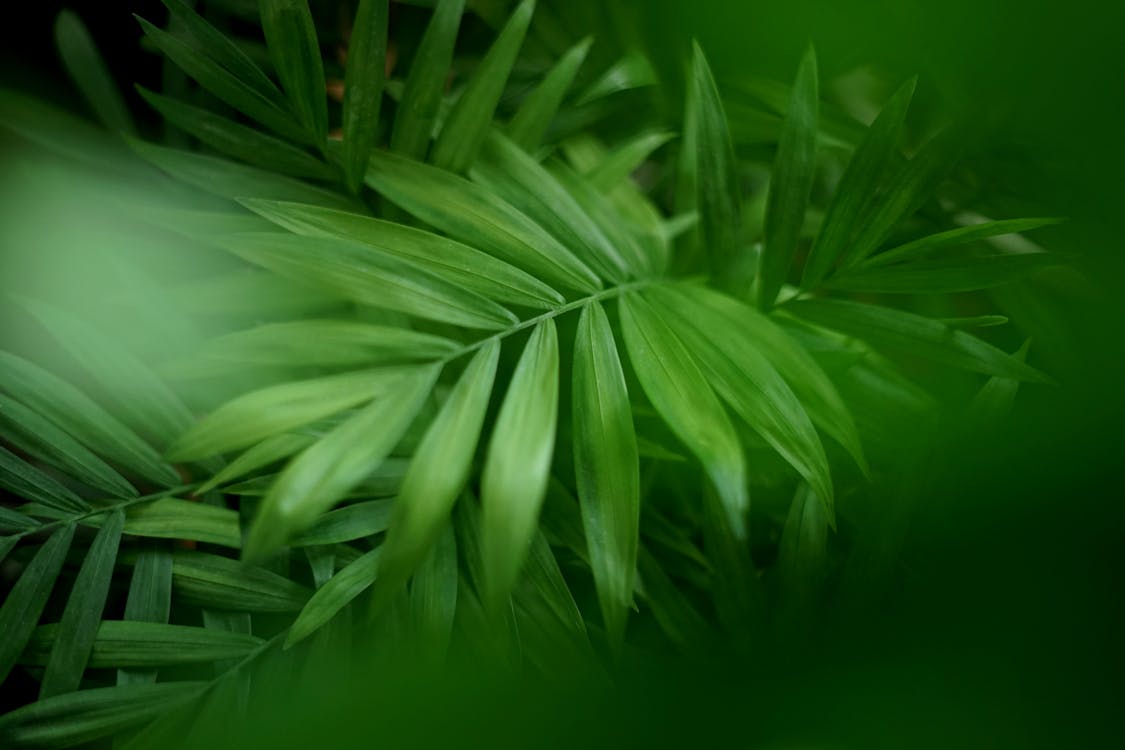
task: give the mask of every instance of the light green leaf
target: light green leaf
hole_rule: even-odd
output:
[[[250,446],[267,437],[284,432],[332,415],[387,393],[403,375],[415,370],[406,366],[346,373],[273,386],[242,395],[225,404],[196,424],[179,438],[168,452],[179,460],[192,460]]]
[[[116,86],[104,60],[80,17],[71,10],[62,10],[56,18],[54,28],[55,42],[66,70],[91,108],[102,122],[112,130],[129,133],[135,133],[135,127],[127,107]]]
[[[300,235],[334,237],[356,241],[410,261],[450,282],[495,300],[538,308],[548,308],[561,304],[564,300],[560,294],[534,277],[509,264],[481,251],[442,236],[412,227],[357,214],[301,204],[256,200],[246,200],[244,205],[270,221]]]
[[[1052,383],[1048,376],[997,348],[962,331],[953,329],[939,321],[903,311],[842,300],[810,300],[787,303],[786,309],[802,319],[858,338],[878,347],[887,347],[954,367],[980,373],[1031,382]]]
[[[196,494],[201,496],[215,488],[245,476],[255,470],[269,465],[308,447],[315,440],[314,436],[302,434],[278,434],[267,438],[249,448],[228,464],[196,490]]]
[[[344,607],[370,586],[376,579],[381,549],[377,547],[346,566],[315,592],[304,607],[289,630],[285,646],[289,648],[309,636],[329,621]]]
[[[371,160],[367,175],[367,184],[421,220],[471,246],[485,249],[490,253],[530,272],[548,283],[587,292],[596,291],[602,285],[594,273],[536,223],[488,190],[445,171],[387,153],[376,153]]]
[[[89,508],[88,504],[72,491],[47,474],[21,459],[0,445],[0,486],[17,497],[27,501],[40,503],[64,511],[82,511]]]
[[[0,684],[5,681],[37,624],[61,570],[74,535],[75,525],[67,524],[57,530],[39,549],[8,594],[0,608],[0,633],[5,634],[0,640]],[[0,721],[0,727],[4,726],[8,719],[4,716]],[[0,738],[4,734],[0,728]]]
[[[335,544],[368,537],[387,530],[390,526],[395,506],[401,501],[383,499],[357,503],[323,514],[305,530],[289,541],[290,546],[301,547]]]
[[[125,533],[141,537],[192,540],[237,549],[241,544],[238,511],[199,502],[194,502],[170,497],[160,499],[150,503],[139,504],[129,509],[125,525]]]
[[[817,65],[814,49],[810,47],[801,62],[792,92],[788,113],[784,122],[769,188],[765,220],[763,249],[760,257],[757,287],[759,308],[769,309],[774,303],[781,288],[786,280],[796,252],[816,170],[816,148],[819,95]]]
[[[315,138],[318,144],[324,142],[328,131],[326,87],[322,58],[315,26],[307,0],[258,0],[261,22],[272,62],[293,110],[299,120]]]
[[[559,368],[557,333],[552,318],[537,324],[514,372],[494,426],[481,479],[483,580],[484,604],[490,612],[499,613],[516,583],[534,536],[550,470],[556,433]]]
[[[389,10],[388,0],[360,0],[354,19],[347,51],[343,111],[344,157],[347,185],[354,194],[362,185],[371,151],[374,147],[379,121],[386,70],[387,33]]]
[[[684,148],[694,148],[697,196],[694,206],[698,206],[700,239],[707,253],[711,273],[723,287],[739,295],[745,294],[749,281],[749,264],[743,256],[739,244],[742,202],[728,122],[720,95],[703,52],[697,43],[693,43],[692,63],[687,92],[687,107],[691,113],[694,137]]]
[[[150,91],[138,85],[137,92],[169,122],[221,153],[266,169],[294,176],[330,181],[336,177],[335,171],[327,164],[306,152],[286,142],[211,112]]]
[[[991,288],[1013,282],[1035,271],[1064,262],[1060,255],[1044,252],[998,253],[951,258],[926,259],[883,267],[870,268],[859,266],[833,277],[828,284],[832,288],[871,293],[900,294],[957,293]]]
[[[465,0],[439,0],[415,56],[397,109],[391,137],[391,150],[407,157],[424,158],[437,116],[452,61],[455,44]]]
[[[446,119],[431,154],[431,160],[437,167],[460,173],[465,172],[473,164],[482,145],[492,126],[496,108],[518,54],[535,8],[535,0],[525,0],[511,13],[506,24],[482,61]]]
[[[94,643],[111,582],[124,523],[124,513],[118,509],[106,519],[90,547],[76,578],[60,622],[57,627],[58,636],[47,660],[39,696],[41,700],[78,689]]]
[[[906,260],[911,260],[930,255],[937,251],[981,240],[1009,234],[1020,233],[1060,223],[1063,219],[1053,218],[1027,218],[1010,220],[988,221],[926,236],[870,257],[861,264],[857,270],[867,270]]]
[[[98,623],[87,666],[91,668],[138,668],[188,664],[244,657],[263,643],[262,639],[247,635],[219,631],[198,627],[157,623],[108,620]],[[49,655],[57,645],[62,631],[60,625],[50,624],[37,627],[20,659],[21,664],[40,666],[47,664]]]
[[[744,535],[749,502],[745,461],[740,443],[731,422],[707,380],[685,346],[659,317],[650,305],[638,296],[630,294],[622,297],[619,307],[626,346],[633,368],[648,398],[672,431],[700,461],[718,492],[726,510],[728,523],[736,535]]]
[[[632,603],[639,537],[640,507],[639,459],[631,408],[625,380],[612,330],[605,312],[596,301],[582,309],[574,350],[573,393],[573,424],[576,483],[592,570],[603,615],[611,642],[618,647],[623,639],[628,610]]]
[[[171,706],[200,694],[207,684],[200,682],[172,682],[157,684],[142,684],[90,689],[57,696],[27,705],[0,717],[0,742],[9,747],[64,748],[88,743],[150,720]]]
[[[430,366],[405,372],[387,393],[359,411],[301,454],[288,465],[265,498],[250,530],[244,549],[244,559],[260,560],[283,544],[293,535],[304,530],[322,513],[330,508],[367,474],[373,466],[378,466],[398,443],[420,410],[440,371],[440,366]]]
[[[268,570],[224,557],[196,551],[177,550],[173,556],[173,581],[174,593],[188,603],[209,608],[242,612],[290,612],[300,610],[308,599],[310,593],[305,587]]]
[[[655,151],[675,137],[674,133],[658,132],[647,132],[636,136],[617,147],[591,172],[586,176],[595,187],[604,192],[609,192],[627,180],[638,168],[644,164]]]
[[[629,53],[611,66],[591,84],[583,92],[575,101],[578,106],[589,104],[599,99],[621,92],[659,84],[659,78],[651,62],[646,55],[638,51]]]
[[[150,480],[164,486],[179,484],[180,478],[173,468],[161,459],[158,453],[138,436],[74,386],[32,363],[9,353],[0,352],[0,385],[18,399],[59,426],[98,453]]]
[[[905,119],[917,82],[913,77],[895,92],[867,131],[851,158],[833,194],[805,265],[801,283],[803,288],[814,288],[827,276],[832,266],[843,252],[849,239],[855,234],[863,218],[865,205],[872,200],[879,183],[898,148]]]
[[[534,151],[540,144],[586,57],[593,40],[589,36],[572,47],[563,55],[535,89],[526,98],[508,126],[507,133],[511,140],[529,153]]]
[[[448,520],[452,508],[468,479],[490,398],[501,346],[498,339],[486,343],[468,365],[420,442],[401,485],[393,517],[385,543],[380,578],[375,594],[375,607],[385,606],[401,588],[434,544]]]
[[[298,235],[275,233],[240,233],[215,240],[220,246],[246,260],[292,279],[309,283],[358,302],[419,317],[471,328],[499,330],[519,321],[514,314],[491,300],[432,273],[413,263],[357,242],[329,237],[302,237]]]

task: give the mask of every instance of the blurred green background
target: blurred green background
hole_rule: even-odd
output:
[[[435,694],[431,688],[395,695],[396,729],[420,746],[747,746],[786,748],[880,747],[1103,747],[1125,741],[1125,642],[1125,483],[1122,479],[1125,375],[1125,266],[1120,225],[1125,197],[1125,44],[1125,4],[1082,0],[947,0],[943,2],[807,0],[610,0],[594,3],[614,25],[610,36],[640,40],[657,56],[659,69],[675,74],[691,37],[700,38],[720,79],[749,71],[788,81],[807,42],[815,42],[824,80],[869,65],[893,81],[920,74],[923,101],[979,121],[983,142],[973,166],[996,193],[1007,195],[1029,215],[1063,215],[1071,220],[1051,236],[1050,249],[1078,254],[1078,267],[1094,283],[1087,292],[1050,305],[1045,323],[1067,344],[1052,355],[1063,386],[1026,393],[1006,431],[984,439],[948,441],[924,459],[915,476],[904,559],[886,599],[832,623],[816,641],[790,653],[758,654],[752,663],[635,665],[619,690],[601,691],[561,684],[518,692],[482,685],[470,665]],[[63,3],[41,0],[10,10],[0,32],[0,82],[79,109],[64,80],[52,47],[51,20]],[[149,81],[160,75],[151,57],[139,51],[131,12],[159,17],[159,2],[93,1],[67,3],[84,17],[120,80]],[[541,0],[561,17],[573,13],[582,0]],[[284,731],[262,739],[297,747],[303,734]],[[441,721],[448,716],[473,716],[472,722]]]

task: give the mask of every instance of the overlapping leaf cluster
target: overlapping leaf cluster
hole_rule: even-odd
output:
[[[478,63],[448,84],[466,11],[464,0],[437,0],[408,66],[390,64],[387,0],[359,0],[342,70],[336,72],[304,0],[259,2],[265,49],[233,40],[179,0],[165,0],[171,16],[164,28],[141,19],[145,38],[182,77],[168,91],[139,93],[194,150],[143,141],[79,20],[69,13],[58,19],[60,51],[96,115],[140,157],[176,181],[217,197],[213,207],[144,206],[144,217],[205,253],[230,255],[232,271],[190,286],[193,299],[225,299],[220,332],[173,361],[148,364],[74,313],[30,299],[19,302],[98,386],[97,398],[14,352],[0,356],[0,480],[11,501],[0,507],[0,551],[23,569],[0,611],[0,681],[19,668],[39,682],[38,699],[0,719],[0,736],[14,746],[65,746],[117,733],[233,685],[253,685],[251,665],[261,654],[355,634],[364,639],[423,638],[431,654],[458,643],[503,642],[539,668],[563,654],[612,659],[648,626],[662,643],[697,650],[719,629],[734,641],[759,641],[772,624],[808,616],[841,554],[829,554],[839,496],[864,492],[893,467],[893,447],[933,415],[933,398],[892,363],[895,354],[989,377],[972,408],[992,414],[1010,402],[1017,381],[1046,382],[1040,371],[964,329],[1004,320],[981,312],[937,318],[911,311],[913,295],[986,291],[1058,261],[983,241],[1051,223],[1027,218],[954,226],[930,205],[956,161],[955,128],[904,154],[904,126],[914,82],[898,89],[869,128],[821,106],[816,58],[808,52],[791,88],[751,81],[724,98],[699,47],[692,50],[682,120],[638,119],[633,132],[609,145],[599,136],[617,98],[656,88],[653,69],[638,50],[600,71],[587,62],[592,42],[580,39],[548,69],[520,68],[534,40],[560,36],[529,0],[500,15],[472,8],[498,29]],[[4,94],[4,122],[15,132],[90,161],[105,155],[73,148],[78,136],[120,151],[120,142],[22,96]],[[146,747],[169,726],[157,720],[131,739]],[[325,80],[342,71],[343,99],[330,104]],[[223,383],[231,398],[199,397],[199,384]],[[761,556],[761,535],[781,534],[778,552]],[[765,140],[773,165],[745,153]],[[845,165],[835,181],[824,176],[833,158]],[[748,178],[767,166],[768,188]]]

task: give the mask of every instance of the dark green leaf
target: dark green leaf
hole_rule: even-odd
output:
[[[173,556],[173,582],[175,594],[188,603],[210,608],[243,612],[290,612],[300,610],[308,599],[309,591],[304,587],[270,571],[221,556],[201,552],[177,550]]]
[[[123,620],[161,624],[167,623],[170,613],[173,567],[171,551],[167,543],[160,541],[145,541],[135,563],[126,602]],[[118,671],[117,683],[121,685],[156,681],[156,670],[124,669]]]
[[[389,9],[388,0],[360,0],[353,23],[348,46],[343,109],[344,160],[347,183],[350,190],[357,193],[362,185],[371,151],[374,147],[380,114],[386,68],[387,28]]]
[[[47,505],[65,511],[79,511],[89,508],[88,504],[52,477],[19,458],[0,445],[0,486],[22,499]]]
[[[864,261],[857,270],[871,269],[906,260],[911,260],[932,254],[936,251],[1002,235],[1020,233],[1043,227],[1061,223],[1063,219],[1053,218],[1028,218],[1022,219],[983,222],[923,237],[873,256]]]
[[[533,152],[540,144],[586,57],[593,40],[587,37],[571,48],[562,56],[537,87],[524,101],[508,126],[507,132],[512,141],[528,152]]]
[[[102,122],[112,130],[129,133],[135,133],[135,125],[106,65],[87,29],[77,14],[69,10],[62,10],[56,18],[54,31],[57,48],[68,73],[91,108]]]
[[[324,142],[328,131],[326,86],[322,58],[315,26],[307,0],[259,0],[260,17],[272,62],[293,109],[299,120],[315,138],[318,144]]]
[[[893,294],[957,293],[990,288],[1013,282],[1034,271],[1064,262],[1060,255],[1043,252],[997,253],[953,258],[922,260],[882,267],[870,268],[859,266],[832,278],[828,285],[833,288],[864,292]]]
[[[199,627],[143,622],[121,621],[104,621],[98,625],[88,664],[88,668],[130,668],[163,666],[196,663],[244,657],[264,642],[260,639],[248,635],[218,631]],[[38,627],[19,661],[24,664],[41,666],[47,663],[49,655],[59,642],[61,626],[52,624]]]

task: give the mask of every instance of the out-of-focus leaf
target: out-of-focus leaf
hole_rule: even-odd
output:
[[[0,684],[4,681],[23,650],[36,626],[61,570],[74,535],[74,524],[67,524],[58,529],[39,549],[26,567],[0,607],[0,631],[5,635],[0,641]],[[0,727],[4,726],[6,718],[0,720]],[[4,734],[0,728],[0,738]]]
[[[740,443],[730,420],[704,375],[686,347],[644,299],[631,294],[622,297],[619,307],[626,346],[633,369],[648,398],[672,431],[700,461],[717,490],[726,510],[728,521],[736,535],[744,534],[749,502],[745,461]]]
[[[459,576],[456,543],[452,525],[447,523],[419,565],[412,579],[410,590],[410,608],[430,659],[439,660],[443,656],[452,633],[457,602]]]
[[[346,179],[349,188],[354,194],[362,186],[368,160],[375,144],[385,80],[389,0],[360,0],[353,22],[351,34],[348,44],[343,109],[344,158]]]
[[[315,138],[317,143],[323,143],[327,134],[327,99],[322,57],[313,20],[307,0],[258,0],[261,22],[273,65],[297,117]]]
[[[503,329],[519,321],[512,313],[493,301],[390,253],[381,252],[369,245],[333,237],[303,237],[298,235],[275,233],[241,233],[217,240],[222,247],[248,261],[284,276],[309,283],[355,301],[424,318],[472,328]]]
[[[464,6],[464,0],[439,0],[415,56],[397,109],[391,137],[391,151],[413,158],[422,158],[425,154],[438,113],[446,81],[452,61],[455,42]]]
[[[244,557],[249,560],[262,559],[283,544],[293,535],[306,529],[317,516],[330,508],[370,471],[371,467],[379,465],[397,444],[420,410],[440,371],[440,366],[428,366],[404,373],[390,391],[359,411],[301,454],[287,466],[264,499],[252,526],[244,548]]]
[[[54,32],[56,45],[66,69],[82,95],[100,120],[112,130],[129,133],[135,133],[135,125],[106,65],[86,27],[77,14],[69,10],[62,10],[56,18]]]
[[[315,592],[301,611],[286,637],[286,649],[306,638],[330,620],[344,607],[370,586],[376,579],[381,550],[376,548],[346,566]]]
[[[141,537],[192,540],[237,549],[241,544],[238,515],[236,511],[199,502],[195,502],[169,497],[152,502],[139,504],[129,509],[124,527],[125,533]]]
[[[633,421],[625,379],[612,330],[602,307],[595,302],[583,308],[574,349],[573,403],[574,457],[577,487],[593,574],[604,619],[612,642],[618,647],[623,639],[628,610],[632,603],[639,540],[640,498],[639,460]]]
[[[898,146],[907,110],[911,101],[917,81],[912,78],[895,92],[867,131],[848,164],[833,195],[806,262],[801,283],[804,288],[813,288],[823,280],[843,251],[849,239],[855,234],[862,220],[864,207],[870,201]]]
[[[859,266],[832,278],[828,285],[834,288],[852,291],[889,294],[955,293],[986,289],[1009,283],[1037,270],[1062,263],[1061,255],[1044,252],[1000,253],[952,258],[927,259],[883,267],[869,268]]]
[[[314,545],[328,545],[364,538],[387,530],[390,526],[395,507],[401,500],[383,499],[357,503],[326,513],[318,518],[311,526],[290,540],[290,546],[306,547]]]
[[[310,596],[308,589],[273,572],[221,556],[195,551],[177,550],[173,556],[173,585],[175,595],[192,604],[215,609],[243,612],[293,612],[301,609]]]
[[[262,639],[243,634],[223,632],[199,627],[158,623],[108,620],[98,623],[87,666],[91,668],[137,668],[187,664],[243,657],[263,643]],[[47,664],[49,655],[59,642],[62,627],[56,623],[37,627],[20,659],[21,664],[40,666]]]
[[[491,612],[499,613],[516,583],[534,534],[548,479],[556,435],[559,365],[557,334],[553,320],[547,319],[537,325],[525,348],[511,380],[494,427],[481,480],[482,521],[481,540],[485,607]]]
[[[563,54],[537,87],[524,101],[508,126],[507,133],[511,140],[527,152],[532,152],[540,145],[566,94],[585,60],[593,40],[588,36]]]
[[[563,298],[556,291],[534,277],[509,264],[481,251],[442,236],[419,229],[362,215],[307,205],[247,199],[245,206],[271,221],[300,235],[337,237],[362,243],[410,261],[450,282],[498,301],[540,308],[547,308],[563,303]]]
[[[472,165],[492,125],[496,108],[523,41],[535,7],[535,0],[523,0],[519,6],[511,12],[507,22],[447,117],[433,149],[431,160],[436,166],[462,174]]]
[[[771,308],[787,277],[795,255],[816,170],[816,144],[819,98],[817,64],[814,49],[810,47],[801,62],[791,96],[788,112],[783,127],[770,183],[766,210],[764,246],[760,258],[757,286],[759,308]]]
[[[644,53],[636,51],[628,54],[610,67],[583,91],[576,99],[576,104],[580,106],[589,104],[599,99],[630,90],[654,85],[660,82],[651,62]]]
[[[877,254],[864,261],[856,270],[861,271],[930,255],[937,251],[981,240],[1009,234],[1020,233],[1060,223],[1064,220],[1057,218],[1028,218],[985,222],[929,235]]]
[[[367,174],[367,184],[418,218],[471,246],[486,249],[493,255],[531,272],[544,281],[587,292],[595,291],[602,285],[592,271],[532,220],[486,189],[445,171],[387,153],[377,153],[372,157]]]
[[[289,456],[309,446],[316,439],[310,435],[298,434],[279,434],[271,436],[247,449],[196,490],[196,494],[202,495],[216,488]]]
[[[601,164],[586,176],[596,187],[604,192],[608,192],[626,180],[657,150],[676,136],[672,133],[658,132],[641,133],[613,150]]]

